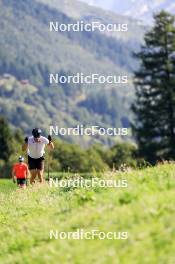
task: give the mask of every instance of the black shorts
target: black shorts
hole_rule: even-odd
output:
[[[35,169],[39,170],[43,170],[44,168],[44,157],[42,157],[37,159],[31,158],[29,155],[28,158],[28,162],[29,170],[37,170]]]
[[[18,178],[17,180],[17,184],[20,185],[26,185],[26,179],[24,178]]]

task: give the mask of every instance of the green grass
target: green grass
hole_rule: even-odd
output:
[[[105,174],[103,178],[109,178],[118,179],[122,177],[128,179],[129,187],[124,189],[106,188],[80,189],[61,190],[56,188],[52,189],[47,186],[42,187],[36,186],[23,191],[17,192],[15,187],[10,180],[0,180],[0,263],[7,264],[11,263],[16,264],[42,264],[49,263],[53,264],[64,263],[88,264],[93,263],[101,264],[105,263],[140,264],[146,263],[151,264],[175,264],[175,200],[175,164],[165,164],[153,168],[149,168],[142,171],[132,171],[128,173]],[[50,240],[49,233],[51,229],[65,232],[74,231],[79,228],[83,228],[86,232],[93,229],[98,229],[105,232],[112,231],[126,231],[130,234],[128,240]]]

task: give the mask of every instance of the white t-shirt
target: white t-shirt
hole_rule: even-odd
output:
[[[48,143],[49,145],[49,140],[46,138],[42,136],[41,135],[39,139],[40,141],[35,143],[34,138],[33,136],[28,138],[28,155],[32,158],[36,159],[40,158],[44,155],[45,151],[44,151],[45,149],[45,147]]]

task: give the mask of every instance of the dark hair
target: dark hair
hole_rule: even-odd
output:
[[[34,138],[39,138],[40,137],[42,132],[41,129],[37,128],[34,128],[32,131],[32,136],[33,134]]]

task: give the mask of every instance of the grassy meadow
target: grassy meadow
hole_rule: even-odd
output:
[[[175,258],[175,164],[172,163],[144,169],[125,172],[106,173],[97,176],[106,179],[111,179],[116,180],[123,179],[127,179],[128,183],[128,188],[70,188],[62,189],[54,187],[50,188],[47,184],[43,186],[36,185],[25,190],[17,191],[17,187],[9,180],[0,179],[0,263],[7,264],[43,264],[47,263],[56,264],[60,263],[81,264],[97,263],[102,264],[142,264],[146,263],[153,264],[175,264]],[[101,240],[97,238],[93,240],[62,240],[50,239],[50,230],[55,230],[68,232],[77,230],[82,229],[89,231],[95,229],[106,232],[113,231],[128,231],[128,240]]]

